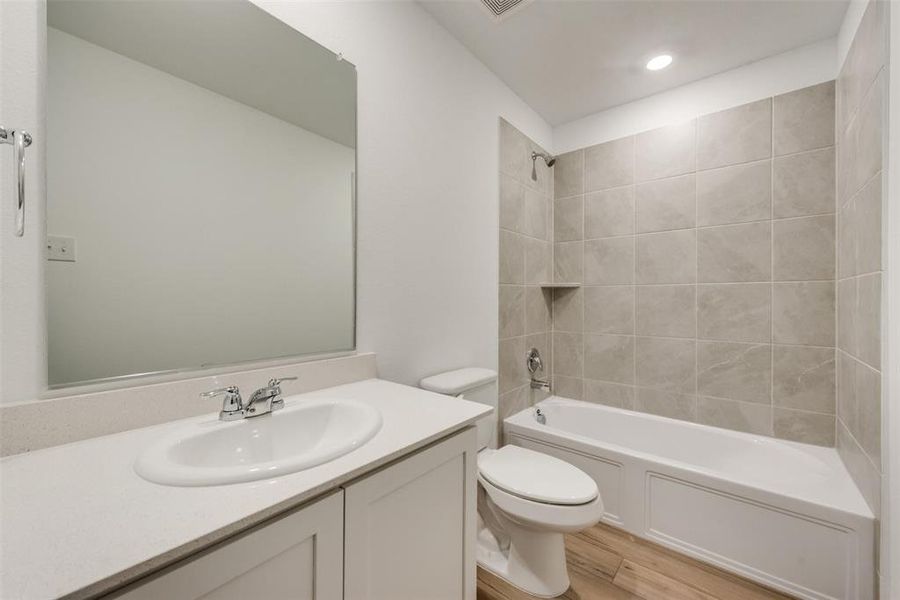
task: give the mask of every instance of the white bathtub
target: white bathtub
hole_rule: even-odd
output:
[[[536,421],[534,407],[507,418],[503,425],[508,442],[562,458],[588,472],[598,483],[606,510],[603,520],[634,534],[793,595],[813,600],[873,600],[874,518],[834,449],[778,440],[552,396],[537,405],[547,417],[545,426]]]

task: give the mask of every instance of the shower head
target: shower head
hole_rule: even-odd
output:
[[[536,164],[537,157],[543,159],[547,167],[553,167],[556,161],[556,157],[540,152],[532,151],[532,159],[533,165],[531,177],[533,181],[537,181]]]

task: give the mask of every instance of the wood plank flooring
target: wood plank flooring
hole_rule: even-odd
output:
[[[578,534],[566,536],[566,549],[571,587],[558,600],[790,600],[790,596],[772,590],[604,524],[599,524]],[[478,572],[478,600],[534,600],[534,596],[528,595],[479,567]]]

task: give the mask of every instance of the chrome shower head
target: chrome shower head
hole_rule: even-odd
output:
[[[532,159],[533,165],[531,177],[533,181],[537,181],[536,164],[537,157],[543,159],[547,167],[553,167],[556,161],[556,157],[543,153],[532,151]]]

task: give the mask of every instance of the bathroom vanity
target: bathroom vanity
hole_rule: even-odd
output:
[[[334,599],[419,598],[475,599],[474,536],[475,532],[476,436],[473,424],[491,411],[490,407],[376,379],[371,379],[285,398],[287,411],[306,402],[338,399],[366,404],[381,413],[382,427],[369,441],[343,456],[311,468],[273,478],[229,485],[173,486],[149,482],[135,473],[134,462],[147,448],[177,431],[196,426],[230,425],[207,415],[12,456],[0,461],[3,490],[0,512],[4,536],[0,597],[37,599],[106,597],[117,598],[247,598],[264,588],[266,597]],[[278,412],[257,419],[279,419]]]

